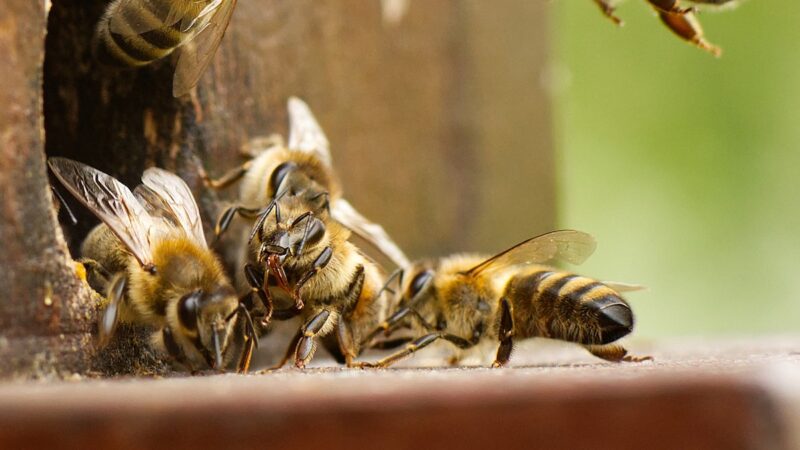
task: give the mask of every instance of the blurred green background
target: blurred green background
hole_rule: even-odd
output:
[[[560,175],[560,225],[589,231],[599,240],[598,250],[580,271],[600,278],[646,284],[650,290],[628,296],[639,316],[638,336],[786,333],[800,330],[800,101],[800,2],[781,0],[749,0],[733,10],[699,15],[708,39],[724,49],[720,60],[677,39],[664,27],[643,0],[627,0],[617,10],[626,23],[621,29],[613,26],[589,0],[561,0],[553,3],[553,78],[556,133]]]

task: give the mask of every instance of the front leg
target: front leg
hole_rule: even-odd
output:
[[[175,339],[171,329],[169,326],[165,326],[162,330],[161,334],[161,338],[164,348],[170,357],[171,357],[179,364],[188,369],[191,373],[195,373],[197,371],[188,360],[185,354]]]
[[[215,244],[228,229],[233,220],[236,215],[249,219],[257,219],[264,209],[248,208],[238,205],[234,205],[225,209],[218,219],[214,231],[215,236],[214,239]]]
[[[244,267],[245,278],[251,289],[251,293],[256,295],[260,300],[265,311],[261,321],[261,326],[266,327],[269,323],[273,315],[274,309],[274,303],[269,291],[265,272],[252,264],[248,263]]]
[[[394,329],[398,328],[400,324],[404,319],[409,318],[414,319],[421,328],[427,331],[431,331],[435,330],[435,327],[428,323],[420,313],[411,307],[403,307],[400,308],[388,318],[369,333],[365,339],[361,341],[361,346],[369,344],[379,333],[383,332],[385,337],[389,337]]]
[[[514,323],[510,305],[506,298],[501,298],[501,313],[498,326],[498,336],[500,343],[497,352],[495,360],[492,365],[493,368],[498,368],[504,366],[509,361],[513,348]]]
[[[332,312],[324,308],[312,316],[303,324],[300,330],[300,337],[297,343],[295,354],[295,366],[299,368],[304,368],[313,357],[316,347],[316,338],[326,327],[332,319]]]
[[[325,268],[332,258],[333,252],[331,247],[325,247],[322,251],[313,261],[311,269],[304,273],[300,279],[295,284],[292,295],[295,299],[296,303],[300,309],[303,304],[300,294],[301,289],[311,278]]]

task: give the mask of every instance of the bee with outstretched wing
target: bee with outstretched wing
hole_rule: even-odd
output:
[[[102,347],[109,342],[119,321],[146,324],[156,329],[151,339],[155,347],[192,371],[205,368],[223,369],[232,363],[245,372],[257,339],[246,307],[241,303],[220,262],[207,246],[197,206],[187,185],[176,175],[158,168],[147,169],[142,176],[143,183],[132,192],[124,185],[112,177],[89,166],[64,158],[48,159],[50,168],[63,185],[103,222],[91,231],[81,246],[82,262],[91,273],[92,287],[105,294],[107,301],[98,326],[99,343]],[[241,347],[241,354],[230,351],[235,347]]]
[[[398,309],[385,321],[368,335],[362,345],[381,345],[373,340],[380,334],[389,334],[399,326],[411,326],[419,336],[405,348],[369,366],[386,367],[437,341],[445,341],[462,350],[470,349],[485,341],[497,342],[498,347],[493,367],[501,367],[509,361],[514,340],[538,337],[557,339],[580,344],[596,357],[611,361],[638,361],[645,359],[628,356],[624,347],[612,343],[632,331],[634,321],[630,305],[608,284],[545,265],[560,260],[579,265],[594,252],[596,242],[589,234],[573,230],[561,230],[544,234],[524,241],[494,256],[455,255],[434,261],[413,263],[401,285],[402,300]],[[457,362],[461,355],[457,351],[452,361]],[[620,285],[632,290],[638,286]]]

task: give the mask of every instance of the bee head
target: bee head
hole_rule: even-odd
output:
[[[329,193],[321,183],[295,162],[293,161],[287,161],[277,166],[273,171],[270,177],[270,192],[277,196],[278,192],[289,198],[299,199],[308,209],[317,213],[328,211],[329,205]]]
[[[264,227],[265,233],[262,234],[259,252],[259,261],[264,263],[273,255],[277,256],[281,265],[289,257],[302,257],[306,251],[318,247],[324,240],[326,233],[326,224],[311,211],[292,208],[295,202],[288,198],[285,206],[282,213],[278,213],[276,217],[275,226]],[[276,207],[280,209],[281,205],[276,203]]]
[[[211,368],[221,369],[223,365],[223,355],[228,345],[229,339],[232,334],[238,303],[238,299],[232,287],[228,286],[222,286],[209,291],[201,290],[195,290],[181,297],[177,306],[177,314],[178,320],[185,333],[192,341]]]

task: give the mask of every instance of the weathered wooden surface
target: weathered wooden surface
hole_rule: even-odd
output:
[[[44,42],[46,18],[43,1],[13,0],[0,3],[0,52],[3,56],[3,68],[0,72],[0,193],[0,240],[2,247],[0,254],[0,375],[28,377],[51,376],[86,368],[91,355],[89,333],[94,314],[88,290],[80,285],[75,275],[53,210],[45,167],[43,117],[42,113],[41,68],[44,56]]]
[[[493,250],[553,227],[553,165],[547,100],[539,82],[545,60],[545,3],[510,0],[501,7],[477,1],[412,2],[408,16],[393,26],[381,22],[379,1],[354,0],[277,0],[240,2],[220,51],[193,98],[173,99],[170,94],[172,70],[169,60],[137,71],[117,71],[99,66],[92,58],[91,42],[94,25],[108,2],[104,0],[54,0],[46,23],[46,2],[12,0],[1,4],[0,48],[8,61],[2,73],[0,185],[2,189],[0,235],[5,245],[0,272],[0,374],[85,371],[126,372],[150,364],[137,345],[94,358],[89,334],[94,324],[94,297],[75,276],[57,227],[46,182],[45,156],[68,156],[107,171],[132,186],[146,166],[159,165],[183,175],[201,198],[202,211],[210,224],[221,208],[220,200],[233,200],[235,189],[220,194],[202,191],[197,175],[198,159],[215,175],[238,164],[237,148],[252,136],[285,131],[285,100],[292,94],[307,99],[332,141],[335,163],[351,201],[364,213],[384,225],[412,257],[462,250]],[[65,227],[66,240],[73,252],[96,219],[77,206],[79,225]],[[112,362],[125,360],[131,364],[121,368]]]
[[[796,353],[800,340],[783,338],[777,340],[685,341],[633,347],[639,352],[650,350],[656,361],[637,364],[598,363],[571,346],[543,345],[520,349],[517,367],[506,369],[402,369],[371,371],[340,369],[288,370],[270,374],[245,376],[230,375],[149,380],[82,381],[53,384],[17,384],[0,386],[0,445],[4,448],[216,448],[424,448],[673,449],[765,449],[796,448],[793,431],[798,427],[800,357]]]

